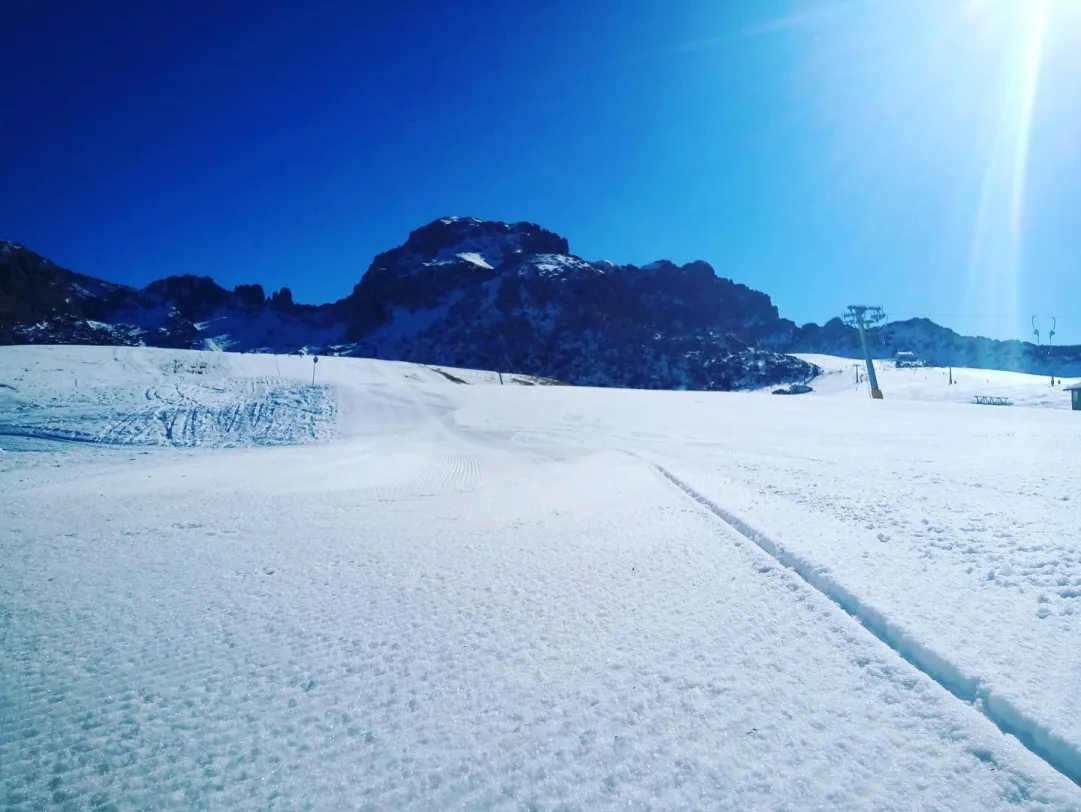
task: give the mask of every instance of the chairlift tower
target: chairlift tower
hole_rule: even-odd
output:
[[[1034,334],[1037,340],[1037,349],[1039,354],[1044,349],[1040,342],[1040,338],[1041,332],[1036,325],[1037,318],[1046,318],[1051,320],[1051,326],[1047,333],[1046,355],[1053,364],[1053,339],[1056,334],[1057,324],[1057,317],[1054,316],[1042,317],[1034,315],[1031,319]],[[1051,380],[1053,386],[1055,381],[1055,377],[1052,372]]]
[[[880,306],[850,305],[842,318],[845,323],[856,328],[859,334],[867,368],[872,399],[883,399],[883,393],[879,387],[867,337],[867,331],[883,323],[886,319],[886,314]]]

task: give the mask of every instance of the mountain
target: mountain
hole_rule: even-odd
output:
[[[230,349],[240,351],[287,351],[306,345],[331,343],[343,339],[345,326],[341,303],[319,306],[297,305],[287,287],[267,297],[260,285],[240,285],[230,292],[208,278],[190,275],[167,277],[140,289],[114,284],[60,268],[48,259],[12,242],[0,242],[0,343],[73,343],[139,345],[179,348]]]
[[[980,337],[963,336],[926,318],[917,318],[891,322],[869,332],[869,345],[874,358],[892,358],[899,352],[910,352],[929,366],[955,366],[1073,377],[1081,376],[1081,346],[1042,346],[1015,340],[1004,341]],[[796,353],[820,353],[844,357],[863,358],[858,332],[835,317],[824,325],[810,324],[799,327],[789,321],[778,325],[774,334],[763,338],[760,345],[780,351]]]
[[[413,232],[402,246],[378,255],[348,298],[324,306],[297,305],[286,288],[268,298],[258,285],[242,285],[229,292],[204,276],[169,277],[139,289],[106,283],[64,269],[13,242],[0,244],[0,341],[7,343],[96,343],[277,352],[302,351],[358,355],[463,367],[502,369],[584,385],[725,390],[808,380],[818,372],[813,365],[771,349],[756,347],[750,338],[779,320],[769,297],[717,276],[709,265],[660,262],[641,268],[589,262],[571,255],[567,240],[532,223],[506,224],[454,217],[438,220]]]
[[[722,390],[756,387],[809,380],[818,369],[790,355],[794,351],[859,356],[857,333],[839,321],[801,326],[782,318],[768,296],[720,276],[704,261],[679,266],[663,260],[642,267],[587,261],[572,254],[566,239],[533,223],[504,223],[448,216],[413,231],[402,245],[378,255],[347,298],[326,305],[295,304],[288,287],[268,296],[259,285],[241,285],[229,291],[206,277],[187,275],[161,279],[139,290],[68,271],[14,242],[0,242],[0,343],[71,343],[122,344],[264,352],[312,352],[367,356],[452,366],[509,370],[585,385]],[[871,334],[874,354],[887,358],[900,349],[914,352],[930,363],[1081,375],[1081,348],[1056,348],[1052,357],[1030,344],[964,337],[924,319],[889,324]]]
[[[775,351],[758,348],[745,338],[779,319],[769,297],[717,276],[707,263],[692,263],[681,268],[663,261],[643,268],[588,262],[571,254],[565,239],[532,223],[503,224],[450,216],[414,231],[404,245],[377,256],[349,298],[349,335],[360,355],[473,368],[507,369],[550,377],[578,384],[648,388],[734,389],[805,380],[817,373],[811,365]]]

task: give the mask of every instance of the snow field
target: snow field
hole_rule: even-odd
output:
[[[38,448],[43,440],[114,445],[184,447],[238,447],[323,442],[345,434],[392,433],[415,420],[416,405],[408,396],[410,383],[498,384],[498,374],[339,358],[320,358],[317,364],[308,356],[243,355],[214,352],[151,350],[123,347],[32,347],[0,348],[0,448],[30,444]],[[362,386],[360,422],[349,420],[350,399]],[[532,378],[507,375],[507,383],[531,385]],[[388,393],[396,383],[397,397]]]
[[[321,359],[316,373],[334,404],[321,435],[281,429],[309,444],[260,447],[267,440],[237,432],[232,449],[50,442],[0,435],[0,609],[0,808],[559,809],[1081,809],[1081,794],[1059,752],[1002,733],[987,697],[999,698],[1055,741],[1077,742],[1078,628],[1070,592],[1081,565],[1070,506],[1081,482],[1068,454],[1078,426],[1070,412],[817,396],[797,398],[487,385],[495,376],[423,367],[344,359]],[[268,377],[287,391],[310,384],[311,359],[131,350],[123,376],[100,348],[3,348],[0,371],[46,365],[0,395],[0,428],[11,425],[14,403],[93,435],[173,359],[218,361],[204,387]],[[60,375],[96,366],[98,401],[70,405]],[[942,686],[946,666],[983,692],[967,702]]]
[[[169,352],[149,354],[134,348],[100,348],[103,352],[87,353],[80,347],[32,347],[0,354],[0,377],[8,385],[0,390],[0,446],[14,442],[8,438],[48,439],[122,445],[217,446],[289,444],[329,438],[334,426],[336,405],[333,391],[325,385],[307,385],[278,376],[273,357],[265,357],[239,375],[234,374],[239,356],[198,352]]]
[[[239,492],[205,488],[159,464],[133,504],[134,471],[102,476],[91,486],[70,482],[8,500],[8,552],[22,589],[4,595],[12,617],[0,752],[8,809],[54,804],[316,808],[690,808],[937,808],[1070,807],[1073,787],[880,646],[795,578],[665,486],[650,469],[614,454],[518,467],[496,457],[482,462],[500,476],[469,483],[462,474],[401,488],[390,502],[379,490]],[[240,478],[265,455],[253,453],[232,468]],[[46,497],[54,508],[44,520],[39,508]]]
[[[949,383],[951,373],[946,367],[899,368],[891,361],[875,361],[876,374],[887,400],[971,404],[975,395],[998,396],[1009,398],[1015,406],[1061,409],[1070,409],[1070,396],[1061,387],[1072,383],[1070,378],[1051,386],[1051,376],[957,367],[952,370],[953,385]],[[800,358],[818,366],[824,371],[812,384],[815,391],[813,395],[868,397],[869,393],[864,362],[860,360],[810,354],[796,354]],[[856,381],[857,368],[862,378],[860,383]]]

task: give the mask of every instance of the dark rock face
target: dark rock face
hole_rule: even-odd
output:
[[[152,282],[140,292],[142,301],[147,302],[168,302],[180,315],[190,319],[200,319],[208,317],[229,301],[231,294],[208,277],[200,277],[191,275],[169,277]]]
[[[387,322],[391,316],[390,307],[397,306],[412,309],[434,308],[449,295],[491,279],[500,268],[528,256],[548,253],[566,255],[570,248],[564,238],[531,223],[506,224],[468,218],[446,217],[413,231],[404,245],[376,256],[360,283],[353,288],[349,333],[351,338],[360,338],[369,330]]]
[[[292,292],[288,287],[284,287],[271,295],[269,302],[270,306],[274,309],[281,312],[289,312],[297,309],[297,305],[294,301]]]
[[[260,285],[241,285],[229,292],[206,277],[185,275],[156,280],[142,289],[112,284],[63,269],[44,258],[13,243],[0,243],[0,343],[71,343],[143,345],[175,348],[285,351],[311,345],[318,348],[341,340],[344,334],[343,312],[338,304],[313,308],[296,305],[286,288],[268,302]]]
[[[236,299],[241,306],[248,309],[257,309],[263,307],[266,302],[266,297],[262,286],[258,284],[242,284],[235,287],[233,293]]]
[[[839,320],[801,326],[782,318],[768,296],[717,275],[709,264],[700,261],[681,266],[663,260],[641,267],[586,261],[572,254],[566,239],[533,223],[500,223],[448,216],[413,231],[403,245],[378,255],[348,298],[320,306],[296,304],[288,287],[267,296],[260,285],[240,285],[230,292],[206,277],[183,275],[159,280],[140,290],[70,272],[15,244],[0,242],[0,343],[93,343],[284,352],[298,349],[454,366],[506,370],[584,385],[725,390],[806,382],[818,369],[785,353],[801,352],[860,357],[858,334]],[[1052,356],[1028,343],[962,337],[925,319],[889,324],[871,334],[872,351],[878,358],[909,350],[927,362],[1081,376],[1081,348],[1055,348]]]
[[[569,245],[566,239],[535,224],[523,222],[513,224],[479,220],[475,218],[446,217],[412,231],[404,245],[378,256],[371,267],[375,268],[383,264],[393,264],[407,257],[412,261],[431,261],[447,255],[451,251],[476,251],[486,253],[490,256],[508,258],[514,255],[549,254],[570,254]]]
[[[802,361],[750,345],[757,332],[779,318],[768,297],[716,276],[709,264],[698,262],[679,267],[663,261],[644,268],[588,262],[570,254],[567,240],[530,223],[501,224],[447,217],[412,233],[406,243],[377,257],[348,300],[349,336],[357,342],[357,353],[380,357],[465,367],[503,369],[585,385],[726,390],[808,379],[816,369]]]
[[[43,331],[57,318],[67,327],[56,327],[61,334],[81,321],[99,319],[125,288],[60,268],[47,259],[14,243],[0,240],[0,339],[6,343],[16,343],[21,330],[39,325]],[[83,336],[95,334],[84,330]]]

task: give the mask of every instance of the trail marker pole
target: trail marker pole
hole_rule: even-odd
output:
[[[884,322],[886,317],[882,308],[878,306],[851,305],[843,316],[844,322],[858,330],[867,368],[872,399],[883,399],[883,393],[879,387],[867,338],[866,331]]]
[[[1050,362],[1054,363],[1052,346],[1057,326],[1057,321],[1056,317],[1052,316],[1052,326],[1048,335],[1048,357]],[[1051,381],[1051,385],[1055,386],[1055,378],[1052,371]]]
[[[503,363],[509,374],[510,374],[511,365],[507,348],[506,335],[500,335],[500,342],[503,359]],[[504,385],[504,381],[502,372],[499,372],[499,377],[500,385]]]

